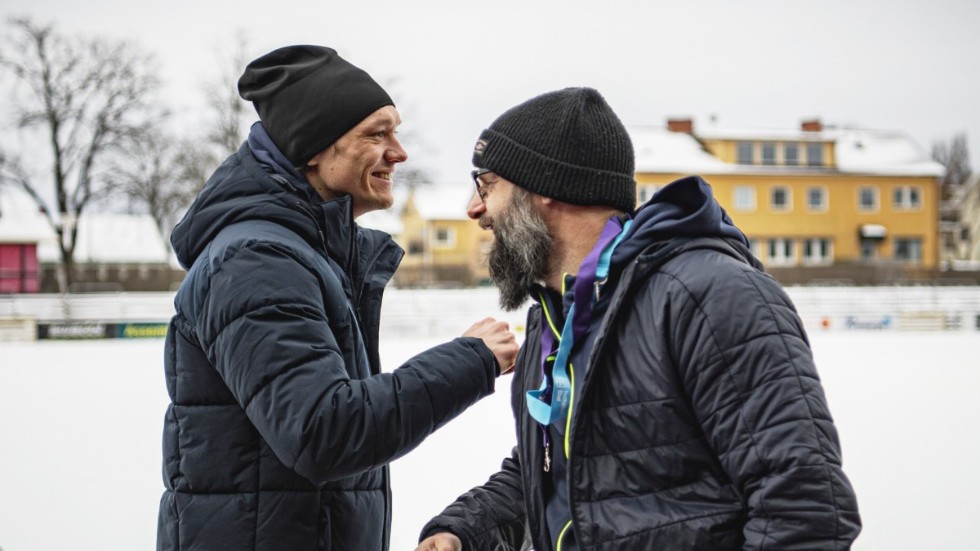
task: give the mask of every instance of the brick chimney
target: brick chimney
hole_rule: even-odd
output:
[[[690,118],[669,118],[667,121],[667,127],[669,131],[683,133],[693,134],[693,120]]]
[[[801,126],[802,131],[809,132],[821,132],[823,128],[822,122],[817,118],[812,119],[807,119],[802,121]]]

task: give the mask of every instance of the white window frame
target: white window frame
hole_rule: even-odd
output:
[[[757,207],[756,197],[757,193],[756,187],[751,185],[736,185],[733,189],[733,210],[744,212],[755,211]]]
[[[736,164],[749,165],[755,164],[756,155],[755,148],[755,144],[752,142],[736,142]],[[743,160],[741,154],[745,146],[748,146],[749,157],[747,161]]]
[[[787,166],[800,166],[801,162],[801,148],[799,142],[787,142],[783,144],[783,158],[782,163]],[[787,153],[791,148],[795,149],[796,155],[795,162],[789,162],[789,157]]]
[[[774,185],[769,188],[769,205],[771,210],[777,212],[791,212],[793,203],[792,188],[786,185]],[[778,190],[783,190],[785,193],[786,202],[784,206],[777,206],[775,202],[775,195]]]
[[[760,145],[760,165],[773,166],[777,164],[778,148],[776,142],[762,142]],[[767,152],[771,152],[771,157],[767,157]]]
[[[802,263],[806,266],[825,266],[833,264],[833,240],[829,238],[809,238],[803,240],[801,244],[802,254]],[[824,249],[823,254],[821,254],[821,249]],[[814,251],[816,251],[817,255],[813,255]]]
[[[911,264],[921,264],[923,257],[923,239],[920,237],[897,237],[892,239],[892,256],[894,260]],[[915,246],[910,248],[910,252],[915,253],[908,257],[898,257],[899,243],[915,244]]]
[[[813,212],[825,212],[829,210],[829,193],[827,187],[823,185],[812,185],[806,187],[805,194],[806,192],[806,206],[808,211]],[[821,200],[819,205],[815,205],[811,203],[811,192],[816,190],[820,192],[820,196]]]
[[[892,191],[892,201],[894,210],[903,210],[907,211],[916,210],[921,210],[922,206],[922,190],[920,186],[905,185],[894,187]]]
[[[786,238],[769,238],[766,242],[766,266],[781,267],[795,266],[797,262],[796,259],[796,245],[793,239]],[[775,247],[775,255],[773,252]]]
[[[433,246],[447,248],[454,247],[456,243],[456,233],[455,228],[448,226],[438,226],[433,229],[432,239]],[[444,232],[446,233],[443,235],[439,235]]]
[[[870,213],[878,212],[880,208],[880,191],[877,186],[867,185],[862,185],[857,188],[857,207],[859,212]],[[865,206],[862,202],[862,192],[865,190],[871,190],[874,204],[871,206]]]
[[[821,142],[807,142],[805,147],[806,155],[806,162],[805,166],[810,167],[821,167],[825,166],[825,159],[824,144]],[[811,154],[811,153],[815,151],[819,151],[817,163]]]

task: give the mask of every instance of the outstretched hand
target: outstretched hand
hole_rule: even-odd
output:
[[[438,533],[420,542],[415,551],[462,551],[462,542],[458,537],[450,533]]]
[[[507,322],[495,320],[494,318],[487,317],[471,326],[462,336],[481,338],[497,359],[501,374],[505,374],[513,370],[519,348],[514,333],[510,331]]]

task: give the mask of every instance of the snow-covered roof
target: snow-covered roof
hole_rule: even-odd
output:
[[[843,173],[895,176],[918,176],[941,177],[945,167],[931,159],[921,147],[906,134],[898,131],[843,128],[826,128],[820,131],[729,128],[710,127],[702,131],[695,129],[695,135],[670,131],[665,128],[639,127],[629,129],[634,144],[637,172],[664,172],[708,174],[766,171],[771,172],[797,171],[800,167],[745,165],[723,162],[704,150],[697,138],[704,140],[828,142],[834,143],[836,166],[828,169]]]
[[[415,192],[414,202],[422,218],[429,220],[467,220],[466,208],[475,191],[471,182],[462,182],[432,184],[416,187]]]
[[[10,186],[0,186],[0,243],[37,243],[46,239],[52,239],[53,233],[46,219],[41,213],[36,202],[21,189]]]
[[[364,214],[357,218],[357,224],[363,227],[379,230],[394,236],[400,234],[403,230],[403,225],[399,216],[400,208],[393,207],[388,209],[374,211]]]
[[[169,262],[171,255],[150,215],[114,214],[86,212],[79,221],[75,258],[78,263],[158,263]],[[55,234],[33,199],[21,189],[3,185],[0,189],[0,243],[25,242],[38,244],[38,258],[43,262],[54,262],[61,261]]]
[[[731,171],[731,165],[723,162],[706,151],[697,140],[689,134],[669,131],[665,128],[651,127],[633,127],[628,130],[633,143],[636,160],[636,172],[663,172],[687,174],[713,174]]]
[[[116,214],[87,212],[79,219],[77,240],[74,259],[79,263],[169,263],[170,254],[151,216],[144,214]],[[55,262],[61,258],[52,234],[52,238],[40,244],[37,257],[43,262]]]
[[[908,136],[903,133],[890,131],[846,130],[842,132],[835,142],[835,153],[838,170],[842,172],[894,175],[941,177],[945,171],[944,166],[933,160]]]

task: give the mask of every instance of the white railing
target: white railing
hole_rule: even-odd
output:
[[[980,330],[980,286],[830,287],[788,287],[787,291],[793,300],[808,330]],[[492,288],[469,289],[390,289],[386,291],[382,317],[382,332],[386,334],[430,336],[463,331],[473,322],[485,316],[508,320],[514,328],[522,330],[525,319],[524,309],[514,312],[504,312],[498,307],[496,290]],[[174,293],[114,293],[54,295],[28,294],[0,295],[0,320],[11,321],[3,326],[20,335],[25,334],[24,320],[40,323],[69,322],[166,322],[172,316]]]

